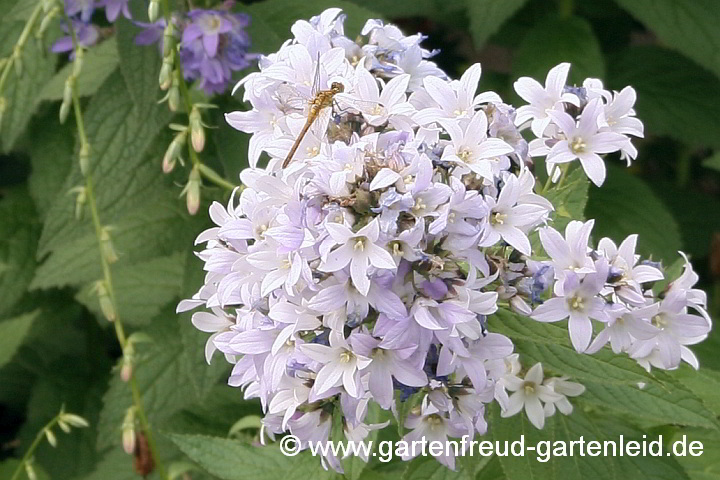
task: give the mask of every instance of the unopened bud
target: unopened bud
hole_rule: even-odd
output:
[[[16,76],[22,76],[23,67],[22,60],[22,53],[20,45],[15,45],[13,53],[13,58]]]
[[[202,182],[200,173],[197,167],[194,167],[190,173],[188,182],[185,188],[188,212],[192,215],[196,214],[199,208],[201,197],[201,186]]]
[[[26,474],[28,478],[28,480],[37,480],[37,475],[33,466],[32,461],[29,460],[25,462],[25,466]]]
[[[168,147],[163,159],[163,172],[168,173],[172,171],[186,141],[187,131],[185,130],[178,133]]]
[[[89,423],[82,417],[78,415],[70,413],[62,413],[60,417],[61,420],[66,423],[73,427],[80,428],[85,428],[89,426]]]
[[[87,200],[87,196],[85,188],[81,187],[81,189],[78,193],[76,198],[75,207],[75,216],[77,220],[81,220],[84,216],[85,206]]]
[[[95,285],[96,295],[97,293],[100,308],[103,314],[109,322],[113,322],[116,318],[116,313],[114,305],[112,300],[109,295],[106,285],[104,281],[98,281]]]
[[[205,134],[202,122],[202,118],[199,109],[194,105],[189,116],[189,124],[191,132],[191,141],[193,148],[196,152],[200,152],[203,150],[205,142]]]
[[[171,55],[175,46],[176,39],[175,38],[175,27],[172,21],[170,21],[165,28],[163,36],[163,57],[167,57]]]
[[[148,17],[150,22],[153,23],[157,21],[159,14],[159,0],[150,0],[150,2],[148,8]]]
[[[87,176],[89,172],[90,148],[88,143],[83,143],[80,148],[79,157],[80,170],[83,176]]]
[[[526,316],[530,316],[532,313],[532,309],[524,300],[524,299],[517,295],[515,295],[510,299],[509,304],[512,311],[519,313]]]
[[[56,7],[51,10],[46,10],[46,14],[43,18],[37,31],[35,35],[36,38],[41,39],[49,26],[51,25],[54,19],[60,11],[60,7]]]
[[[127,454],[131,455],[135,452],[136,442],[135,419],[135,406],[129,408],[126,412],[122,426],[122,437],[123,449]]]
[[[72,75],[66,79],[65,84],[62,103],[60,108],[59,119],[61,124],[65,122],[69,114],[72,103],[73,95],[73,91],[75,83],[75,77]]]
[[[82,70],[84,55],[84,48],[80,47],[75,51],[75,58],[73,61],[73,67],[72,76],[77,78]]]
[[[121,378],[124,382],[128,382],[131,378],[132,374],[132,366],[134,354],[134,348],[132,342],[127,342],[125,347],[123,350],[123,356],[121,369],[120,374]]]
[[[113,246],[110,234],[110,227],[102,227],[100,234],[100,248],[104,259],[110,264],[115,263],[118,259],[118,257]]]
[[[180,106],[180,91],[177,84],[174,80],[172,86],[168,93],[168,107],[171,112],[177,112]]]
[[[56,0],[42,0],[42,4],[43,12],[46,13],[52,9],[55,5],[56,4]]]
[[[164,91],[168,89],[172,85],[173,77],[173,68],[174,66],[173,55],[168,55],[163,58],[163,62],[161,68],[158,79],[160,89]]]
[[[48,442],[52,447],[56,447],[57,445],[57,439],[55,435],[50,428],[45,428],[44,433]]]
[[[71,429],[69,424],[64,421],[64,420],[60,418],[57,422],[59,427],[66,433],[70,433]]]

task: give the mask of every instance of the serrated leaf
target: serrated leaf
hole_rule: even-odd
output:
[[[615,0],[619,4],[658,36],[662,42],[672,48],[677,50],[714,73],[720,77],[720,31],[716,28],[720,21],[720,10],[715,0],[697,0],[689,1],[663,0]]]
[[[72,127],[67,123],[63,126],[55,124],[54,115],[51,123],[45,118],[33,124],[30,133],[34,140],[29,146],[30,161],[32,170],[28,182],[28,188],[39,214],[41,218],[51,209],[53,202],[58,196],[70,171],[73,160],[73,148],[74,140]],[[68,196],[67,200],[73,198]]]
[[[476,49],[480,49],[492,35],[498,32],[503,23],[515,14],[528,0],[507,0],[500,2],[492,0],[467,0],[468,15],[470,20],[470,32]]]
[[[678,225],[663,203],[644,182],[628,173],[626,169],[608,165],[608,176],[602,188],[591,188],[585,216],[596,219],[593,234],[596,240],[603,236],[610,237],[618,244],[630,234],[639,233],[637,253],[656,260],[661,259],[669,264],[677,258],[677,252],[682,246]]]
[[[698,371],[686,366],[673,372],[673,377],[695,394],[703,403],[706,407],[720,417],[720,372],[705,368]]]
[[[164,311],[158,318],[154,319],[145,332],[152,337],[153,343],[136,345],[136,354],[140,362],[135,369],[135,377],[149,421],[155,426],[162,426],[165,421],[187,406],[202,401],[222,375],[226,374],[226,365],[217,361],[210,367],[204,362],[203,347],[208,336],[192,327],[187,316],[178,317],[172,308]],[[98,425],[98,449],[121,443],[120,428],[127,409],[132,403],[130,391],[127,384],[115,374],[105,395]]]
[[[549,69],[562,62],[570,62],[572,66],[569,77],[568,84],[579,84],[587,77],[604,77],[605,67],[599,43],[589,23],[584,19],[577,17],[561,18],[549,17],[537,22],[536,26],[526,34],[518,47],[514,57],[512,70],[513,78],[517,78],[521,76],[530,76],[543,82]]]
[[[171,434],[167,436],[193,461],[197,463],[210,473],[223,480],[254,480],[258,478],[275,478],[287,480],[328,479],[338,475],[323,470],[319,458],[311,456],[309,452],[304,452],[292,457],[286,457],[274,446],[253,446],[237,441],[224,438],[196,435]]]
[[[544,367],[559,375],[567,375],[580,382],[593,381],[623,386],[641,382],[654,382],[655,380],[633,360],[625,356],[617,355],[606,349],[592,355],[578,354],[569,342],[567,328],[557,323],[544,323],[501,309],[489,318],[489,330],[508,336],[512,339],[524,362],[529,365],[536,362],[542,362]]]
[[[616,420],[604,419],[598,415],[589,416],[576,408],[569,417],[558,414],[546,419],[544,430],[537,430],[525,417],[524,412],[509,418],[500,418],[499,408],[492,408],[492,416],[489,423],[493,426],[491,432],[494,442],[521,442],[523,435],[525,446],[537,447],[535,452],[526,452],[520,457],[507,454],[498,458],[508,480],[525,480],[529,479],[558,480],[589,478],[596,480],[623,480],[631,478],[649,478],[662,480],[687,479],[682,469],[674,459],[664,456],[655,457],[651,456],[636,457],[613,455],[611,448],[608,456],[579,455],[577,444],[574,449],[574,454],[570,456],[570,442],[582,440],[600,442],[601,451],[606,440],[620,443],[620,435],[624,436],[625,443],[631,439],[641,441],[644,433]],[[564,456],[556,448],[564,448]]]
[[[609,64],[609,77],[613,88],[619,89],[630,84],[637,92],[636,114],[645,124],[647,132],[651,132],[655,135],[666,135],[685,143],[693,145],[719,147],[720,143],[716,133],[720,128],[720,120],[715,113],[720,107],[720,79],[675,52],[658,47],[646,46],[627,49]]]
[[[37,94],[54,74],[56,57],[47,53],[49,46],[49,37],[56,34],[56,28],[52,28],[46,35],[45,41],[40,45],[31,38],[24,46],[21,57],[22,75],[19,77],[11,70],[0,96],[6,98],[6,106],[0,129],[0,151],[7,152],[13,148],[17,140],[24,131],[30,119],[35,112],[40,102],[40,98]],[[2,24],[0,30],[0,58],[6,57],[10,54],[20,35],[25,22],[6,23]]]
[[[25,292],[34,274],[36,268],[35,253],[40,232],[40,226],[29,195],[23,190],[13,190],[7,192],[6,196],[0,202],[0,260],[0,317],[7,314]]]
[[[555,208],[552,225],[557,231],[564,232],[566,225],[573,220],[581,220],[585,218],[584,212],[588,199],[589,185],[590,183],[586,175],[580,166],[575,166],[569,172],[561,185],[556,184],[543,193],[543,196],[549,200]]]
[[[145,46],[135,44],[135,37],[142,29],[129,20],[122,17],[115,24],[117,35],[117,49],[120,62],[120,70],[126,82],[128,91],[137,109],[142,113],[153,111],[161,95],[158,84],[158,79],[162,58],[155,45]],[[163,104],[164,109],[168,108]]]
[[[111,37],[101,43],[88,49],[84,55],[82,71],[76,82],[76,91],[80,97],[95,94],[102,84],[118,66],[118,51],[115,37]],[[65,82],[72,72],[73,64],[67,64],[56,73],[42,89],[40,93],[41,100],[62,100],[65,87]]]
[[[147,324],[160,312],[161,308],[179,296],[181,290],[185,265],[185,255],[182,251],[171,256],[156,258],[148,261],[131,264],[120,263],[113,271],[112,277],[117,309],[122,315],[123,323],[132,326],[141,326]],[[87,307],[101,319],[105,318],[100,310],[97,295],[93,290],[93,285],[89,284],[77,294],[76,299]]]
[[[38,310],[33,312],[22,315],[18,317],[0,322],[0,368],[10,361],[22,343],[34,321],[41,312]]]

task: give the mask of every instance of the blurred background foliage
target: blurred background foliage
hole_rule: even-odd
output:
[[[570,82],[580,83],[586,77],[600,77],[610,89],[631,85],[638,91],[637,115],[645,124],[646,137],[638,141],[639,157],[627,170],[618,158],[606,159],[613,166],[602,189],[591,186],[584,215],[596,219],[596,235],[620,240],[630,233],[640,233],[639,252],[672,265],[679,249],[689,254],[706,290],[714,319],[720,310],[720,0],[424,0],[390,2],[384,0],[330,1],[266,0],[240,3],[233,8],[251,14],[252,52],[271,53],[289,36],[291,24],[334,5],[348,13],[346,27],[350,36],[358,33],[367,18],[383,18],[399,25],[406,33],[422,32],[428,36],[424,46],[442,51],[434,60],[453,78],[474,62],[484,65],[480,89],[497,91],[509,104],[518,102],[511,85],[519,76],[530,75],[542,81],[549,68],[564,60],[572,63]],[[93,428],[61,437],[58,448],[42,445],[36,455],[37,470],[53,479],[134,479],[130,458],[119,449],[122,422],[131,392],[118,378],[116,364],[121,354],[113,331],[101,315],[91,285],[102,274],[90,220],[74,221],[74,198],[66,192],[80,182],[73,128],[57,123],[57,112],[69,66],[48,51],[48,45],[61,34],[57,25],[48,31],[44,45],[29,43],[23,56],[24,76],[10,79],[3,93],[10,101],[0,132],[0,462],[23,453],[38,431],[63,405],[89,419]],[[164,105],[158,105],[157,75],[160,59],[156,50],[133,45],[135,26],[124,20],[104,30],[105,40],[88,52],[79,84],[91,142],[99,208],[104,222],[113,226],[113,239],[121,259],[113,268],[120,311],[129,330],[143,330],[155,341],[139,356],[138,380],[151,422],[158,431],[225,435],[238,418],[258,412],[259,405],[241,402],[241,392],[223,386],[229,369],[220,361],[205,366],[202,350],[206,335],[196,331],[185,314],[178,319],[173,310],[178,299],[191,296],[204,275],[192,252],[192,239],[209,224],[204,212],[210,201],[227,199],[227,191],[206,187],[199,215],[190,218],[178,196],[188,173],[181,169],[163,176],[160,166],[163,152],[172,137],[166,126],[172,118]],[[247,136],[229,128],[221,113],[245,107],[228,93],[211,100],[221,107],[213,111],[211,143],[201,157],[233,183],[246,164]],[[0,0],[0,58],[9,55],[28,15],[29,0]],[[720,362],[720,333],[715,329],[708,340],[694,348],[708,374],[692,381],[697,388],[715,389]],[[709,457],[684,465],[687,474],[665,466],[648,478],[720,478],[717,465]],[[525,469],[513,470],[493,459],[481,472],[462,470],[480,478],[524,478]],[[432,462],[421,460],[403,474],[405,478],[445,478]],[[163,435],[159,444],[166,460],[184,459],[191,446],[179,449]],[[292,471],[278,467],[267,475],[301,477],[310,467],[298,465]],[[617,471],[640,472],[627,461],[606,478],[629,478]],[[139,19],[145,20],[143,0],[131,0]],[[720,443],[714,433],[706,439],[720,453]],[[11,460],[0,463],[0,479],[8,471]],[[571,420],[584,428],[586,411]],[[215,2],[193,1],[194,6],[212,6]],[[562,477],[558,471],[537,478]],[[503,429],[523,428],[506,422]]]

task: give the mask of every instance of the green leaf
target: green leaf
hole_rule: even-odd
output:
[[[30,134],[34,140],[29,146],[30,159],[32,170],[28,182],[28,188],[39,214],[42,219],[51,208],[53,203],[60,193],[66,178],[71,170],[73,159],[73,127],[68,121],[64,126],[54,124],[55,119],[53,114],[51,127],[46,119],[33,125]],[[72,200],[71,196],[66,196],[66,200]]]
[[[698,371],[686,366],[684,366],[673,373],[673,376],[681,383],[699,397],[706,407],[720,417],[720,372],[706,368]]]
[[[11,458],[0,462],[0,478],[6,479],[10,479],[17,468],[22,462],[18,459]],[[50,478],[40,466],[34,464],[34,470],[38,480],[48,480]],[[17,480],[28,480],[25,468],[21,466],[20,474],[17,478]]]
[[[558,188],[557,184],[542,195],[551,202],[555,208],[552,225],[557,230],[563,233],[567,224],[573,220],[581,220],[585,218],[584,213],[588,198],[589,187],[590,183],[582,168],[575,166],[567,175],[562,184]]]
[[[334,473],[327,472],[321,467],[320,458],[314,457],[307,452],[303,452],[293,457],[286,457],[274,446],[251,446],[241,442],[224,438],[199,435],[171,434],[167,436],[193,461],[197,463],[210,473],[223,480],[253,480],[260,478],[291,480],[305,480],[309,478],[321,480],[336,477]]]
[[[695,480],[720,480],[720,435],[715,431],[696,428],[698,429],[683,429],[678,431],[672,439],[672,443],[679,442],[689,448],[691,442],[700,442],[702,446],[702,454],[698,456],[688,455],[676,457],[678,462],[686,471],[690,479]]]
[[[149,261],[130,264],[120,263],[113,271],[113,286],[116,298],[116,309],[121,313],[124,325],[141,326],[147,324],[160,312],[161,308],[179,296],[181,290],[185,263],[185,254],[180,252],[169,256],[156,258]],[[93,289],[93,284],[89,284],[77,294],[76,299],[83,304],[101,319],[105,318],[100,309],[97,296]]]
[[[158,83],[158,79],[162,58],[155,45],[144,46],[135,44],[134,38],[142,29],[131,21],[121,17],[115,24],[117,35],[117,47],[122,75],[126,82],[127,89],[137,109],[142,113],[151,112],[156,108],[156,104],[161,96]],[[167,109],[167,105],[163,105],[163,109]]]
[[[30,38],[23,49],[21,58],[22,72],[20,78],[15,74],[14,67],[10,72],[0,96],[6,99],[6,108],[4,112],[0,129],[0,151],[7,152],[11,150],[20,136],[24,131],[30,119],[35,112],[41,100],[37,94],[54,74],[56,55],[47,53],[50,45],[50,37],[56,36],[57,28],[52,28],[46,34],[44,43],[39,44]],[[6,57],[10,54],[20,35],[25,23],[26,22],[5,23],[0,25],[0,58]]]
[[[12,358],[22,343],[34,321],[38,316],[41,311],[37,310],[12,319],[0,322],[0,367],[8,363]]]
[[[227,364],[217,358],[211,367],[207,365],[204,358],[203,348],[208,336],[191,325],[187,314],[179,317],[174,312],[174,308],[168,308],[158,318],[154,319],[145,332],[153,338],[153,343],[136,345],[136,354],[140,362],[134,370],[136,379],[149,421],[154,425],[160,426],[177,412],[190,405],[203,401],[220,377],[227,374]],[[98,448],[102,449],[121,443],[120,428],[127,409],[132,403],[130,391],[127,384],[115,375],[105,396],[98,426]]]
[[[458,479],[474,480],[478,470],[489,461],[489,457],[481,457],[478,453],[478,457],[472,458],[468,455],[467,457],[456,457],[456,462],[455,471],[451,470],[431,456],[420,456],[410,461],[400,480],[454,480]]]
[[[239,182],[239,174],[243,169],[248,167],[248,148],[250,135],[239,131],[230,126],[224,119],[221,114],[223,112],[218,112],[219,114],[215,116],[215,124],[219,126],[212,137],[215,143],[217,154],[224,171],[224,177],[233,182]]]
[[[467,7],[470,20],[470,32],[476,49],[480,49],[492,35],[498,32],[503,23],[515,14],[528,0],[507,0],[500,2],[492,0],[467,0]]]
[[[35,253],[40,232],[40,226],[29,195],[22,190],[10,190],[0,202],[0,260],[0,317],[8,313],[15,304],[24,294],[35,272],[36,266]]]
[[[574,446],[574,454],[570,455],[570,442],[588,441],[598,441],[602,450],[604,440],[619,442],[622,434],[626,445],[629,440],[643,441],[643,432],[632,428],[625,422],[604,418],[599,413],[591,416],[577,409],[568,417],[558,413],[547,419],[543,430],[536,429],[525,417],[524,412],[509,418],[500,418],[498,407],[491,409],[492,440],[496,442],[509,443],[507,455],[498,457],[508,480],[525,480],[529,479],[558,480],[590,478],[594,480],[623,480],[633,478],[651,478],[655,480],[679,480],[688,478],[676,461],[668,456],[640,456],[636,457],[612,455],[612,447],[608,450],[609,456],[578,455],[579,445]],[[525,447],[536,447],[535,452],[527,452],[521,457],[510,455],[513,442],[517,442],[516,449],[520,447],[523,434]],[[556,449],[564,447],[564,456]],[[648,436],[648,441],[657,440]]]
[[[598,239],[603,236],[611,237],[618,244],[627,236],[635,233],[639,234],[637,252],[641,255],[670,263],[677,258],[677,252],[682,246],[678,225],[663,203],[643,181],[631,175],[624,168],[608,165],[607,179],[601,188],[595,188],[591,190],[586,210],[587,218],[595,218],[594,237]]]
[[[117,67],[118,63],[118,51],[116,37],[113,36],[99,44],[88,49],[84,55],[82,71],[77,80],[75,89],[80,97],[94,95],[104,82]],[[42,100],[62,100],[65,88],[65,82],[72,72],[73,64],[67,64],[56,73],[42,89],[39,95]]]
[[[535,27],[527,33],[518,47],[514,57],[512,70],[513,78],[517,78],[521,76],[530,76],[543,82],[549,69],[562,62],[568,62],[572,64],[568,83],[580,84],[587,77],[604,77],[605,67],[599,43],[587,21],[578,17],[560,18],[550,17],[538,21]]]
[[[566,326],[556,323],[544,323],[501,309],[489,318],[489,330],[508,336],[512,339],[524,362],[528,365],[541,361],[544,368],[560,375],[567,375],[580,382],[593,381],[622,386],[632,385],[638,382],[654,382],[655,380],[633,360],[628,357],[614,354],[607,348],[593,355],[578,354],[570,344]]]
[[[665,0],[615,0],[628,12],[656,34],[662,42],[672,48],[677,50],[714,73],[720,77],[720,32],[717,27],[720,22],[720,10],[715,0],[699,0],[687,1]]]
[[[711,156],[703,161],[702,165],[707,168],[710,168],[715,170],[720,171],[720,152],[716,152]]]
[[[610,64],[609,78],[613,87],[619,89],[629,84],[637,90],[637,115],[644,123],[647,131],[657,135],[666,135],[685,143],[692,145],[720,147],[720,140],[716,134],[720,127],[720,119],[714,113],[720,109],[720,79],[675,52],[658,47],[647,46],[628,48]]]

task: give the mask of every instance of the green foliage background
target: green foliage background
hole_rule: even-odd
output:
[[[616,157],[603,189],[593,187],[577,174],[551,200],[562,203],[556,223],[583,216],[596,219],[596,235],[620,240],[630,233],[640,233],[639,252],[673,265],[680,249],[690,254],[717,319],[720,307],[720,0],[490,0],[389,2],[384,0],[330,1],[266,0],[234,7],[251,15],[253,52],[272,53],[289,35],[291,23],[337,5],[345,10],[349,35],[357,34],[367,18],[391,19],[409,33],[420,31],[430,36],[425,45],[443,50],[435,59],[452,77],[477,60],[483,63],[482,90],[495,90],[509,102],[519,101],[510,88],[517,76],[530,75],[542,81],[548,69],[561,61],[572,61],[571,81],[600,76],[611,89],[631,84],[638,92],[637,113],[646,125],[646,138],[638,143],[639,159],[627,170]],[[121,424],[132,399],[116,368],[120,354],[112,327],[103,318],[90,285],[102,276],[95,235],[89,218],[75,220],[71,188],[82,182],[73,127],[58,125],[57,112],[69,66],[46,50],[61,31],[54,25],[42,46],[29,42],[23,55],[24,75],[10,78],[3,93],[9,104],[0,133],[0,479],[6,479],[38,431],[62,406],[89,419],[92,428],[60,435],[58,448],[43,444],[36,453],[36,465],[45,478],[121,480],[136,478],[130,457],[121,448]],[[182,169],[163,176],[159,163],[172,136],[167,126],[172,119],[157,87],[158,51],[133,45],[136,26],[124,20],[87,54],[79,83],[92,151],[91,162],[100,216],[110,226],[120,259],[112,268],[119,310],[129,331],[143,331],[154,340],[139,348],[136,378],[165,463],[179,471],[193,463],[192,479],[327,478],[316,460],[306,455],[286,459],[274,448],[257,449],[249,444],[253,430],[228,439],[229,428],[240,418],[259,413],[259,405],[224,383],[230,368],[218,357],[209,368],[202,353],[206,335],[193,329],[188,316],[173,313],[177,300],[191,296],[202,281],[203,269],[192,253],[192,239],[209,224],[205,208],[213,199],[224,200],[228,192],[207,186],[199,215],[190,217],[178,197],[188,172]],[[720,479],[720,333],[696,347],[702,369],[646,373],[631,360],[606,351],[583,357],[571,350],[564,328],[501,313],[492,318],[490,328],[512,337],[526,365],[539,360],[553,374],[568,374],[588,387],[571,417],[553,416],[544,431],[537,431],[521,416],[502,420],[496,410],[489,413],[490,439],[514,441],[524,432],[528,443],[540,440],[641,438],[644,434],[704,441],[706,454],[697,458],[558,458],[542,464],[531,458],[462,458],[455,473],[424,457],[409,463],[346,462],[347,478],[466,479]],[[247,137],[224,124],[220,113],[244,107],[228,94],[212,100],[218,105],[203,160],[233,182],[246,163]],[[0,58],[9,54],[35,1],[0,0]],[[389,428],[379,438],[398,439]]]

